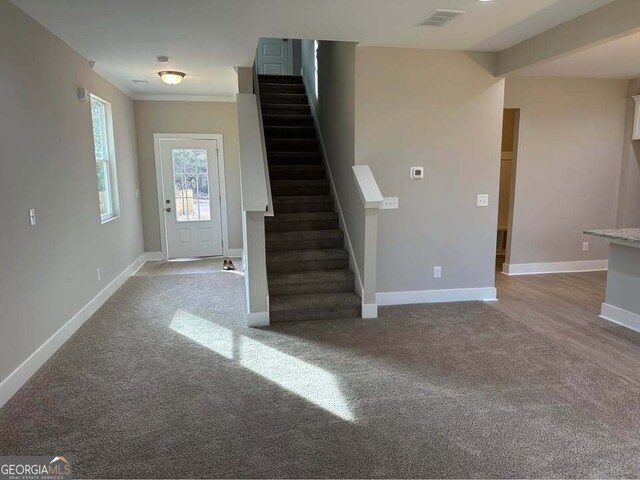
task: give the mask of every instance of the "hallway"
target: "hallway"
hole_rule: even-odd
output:
[[[218,259],[198,262],[150,263],[134,276],[90,319],[0,412],[0,450],[6,454],[40,454],[65,451],[72,459],[77,477],[174,478],[193,477],[483,477],[494,475],[505,477],[634,477],[640,474],[637,462],[640,387],[510,318],[489,305],[477,302],[381,308],[381,318],[280,324],[264,330],[243,327],[243,272],[219,272]]]

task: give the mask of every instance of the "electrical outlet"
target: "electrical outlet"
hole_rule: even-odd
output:
[[[589,242],[585,241],[582,246],[582,251],[585,252],[589,251],[589,246],[590,248]]]
[[[489,204],[489,195],[487,194],[478,194],[477,197],[477,206],[480,207],[487,207]]]
[[[101,281],[101,272],[100,268],[97,268],[97,277],[98,281]]]
[[[441,278],[442,274],[442,271],[441,266],[435,266],[434,269],[434,278]]]
[[[384,197],[382,204],[380,208],[383,209],[398,209],[399,207],[399,201],[398,197]]]
[[[36,218],[35,209],[31,208],[33,209],[29,209],[29,216],[30,226],[35,226],[36,224]]]

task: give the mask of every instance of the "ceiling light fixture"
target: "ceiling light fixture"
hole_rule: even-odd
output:
[[[182,72],[176,71],[162,71],[157,73],[164,83],[170,85],[176,85],[181,83],[186,74]]]

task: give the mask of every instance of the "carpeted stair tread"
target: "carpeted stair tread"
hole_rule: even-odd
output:
[[[304,84],[296,83],[274,83],[260,82],[260,93],[282,93],[301,94],[305,94],[305,89]]]
[[[337,213],[333,212],[300,212],[302,213],[297,213],[277,214],[272,217],[266,217],[266,221],[270,223],[293,222],[311,220],[337,220],[338,218]]]
[[[267,264],[286,263],[293,263],[307,261],[348,260],[349,256],[347,251],[343,249],[313,249],[309,250],[296,250],[281,252],[274,252],[269,255],[267,259]]]
[[[312,196],[328,194],[330,192],[330,188],[328,180],[273,180],[271,184],[272,195],[276,196],[281,195],[287,196],[300,195],[314,195]]]
[[[287,105],[291,104],[304,105],[308,105],[308,100],[306,94],[290,93],[260,93],[261,102],[270,104]]]
[[[266,232],[304,231],[338,229],[338,215],[334,212],[298,212],[300,213],[281,214],[277,214],[273,217],[266,217]]]
[[[268,138],[265,140],[267,152],[315,152],[319,151],[319,141],[315,138]]]
[[[312,180],[313,179],[326,179],[326,171],[324,165],[271,165],[269,168],[270,180],[283,180],[290,179],[294,180],[299,179],[301,180],[306,179]]]
[[[298,196],[294,197],[278,196],[274,196],[273,199],[275,214],[282,213],[315,212],[313,211],[333,211],[334,207],[333,198],[329,196],[319,196],[323,198],[323,201],[316,201],[306,202],[305,198],[319,198],[315,196],[310,195],[306,196]],[[281,198],[296,198],[297,202],[291,202],[281,203],[276,200]]]
[[[265,114],[263,117],[263,126],[313,126],[313,118],[311,115],[281,114]]]
[[[311,110],[309,105],[295,104],[270,104],[267,102],[261,101],[261,108],[263,115],[271,115],[276,114],[281,115],[285,114],[290,115],[311,115]]]
[[[361,304],[361,298],[354,293],[332,293],[317,295],[301,295],[279,296],[275,297],[270,300],[270,308],[271,312],[312,309],[321,308],[330,308],[359,307]]]
[[[319,195],[315,196],[280,196],[273,199],[274,205],[293,204],[297,204],[302,202],[307,203],[320,203],[333,202],[333,197],[330,195]]]
[[[265,83],[303,84],[302,76],[296,75],[278,75],[258,74],[258,80],[260,84]]]
[[[324,271],[326,270],[289,273],[280,273],[269,275],[269,286],[285,286],[305,284],[315,284],[341,282],[353,282],[355,279],[354,273],[347,269],[342,270],[334,270]]]
[[[318,249],[339,249],[344,247],[344,236],[342,230],[336,229],[318,230],[313,229],[305,230],[274,231],[266,233],[266,249],[270,253],[277,251],[307,250]]]
[[[343,232],[338,229],[327,229],[325,230],[312,230],[293,232],[267,232],[266,237],[267,241],[281,241],[297,239],[310,240],[328,239],[343,238]]]
[[[266,139],[316,139],[316,130],[314,126],[264,126],[264,130]]]
[[[322,165],[322,156],[320,151],[296,152],[287,152],[274,150],[268,152],[267,155],[269,165],[273,166],[278,165],[286,166],[301,165]]]
[[[325,179],[319,180],[277,180],[272,182],[272,184],[276,184],[282,186],[329,186],[329,181]]]

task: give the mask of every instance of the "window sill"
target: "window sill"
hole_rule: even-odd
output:
[[[110,217],[109,218],[102,220],[101,218],[101,224],[103,225],[111,222],[119,218],[119,215],[114,215],[116,216]]]

